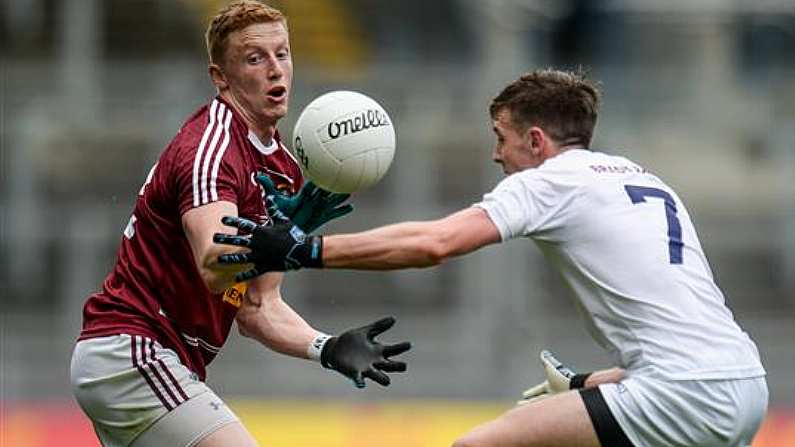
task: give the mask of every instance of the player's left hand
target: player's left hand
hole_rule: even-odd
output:
[[[353,205],[349,204],[342,205],[350,196],[350,194],[334,193],[321,188],[316,185],[311,181],[306,182],[297,194],[293,195],[284,194],[277,189],[272,181],[266,174],[261,173],[256,176],[256,180],[264,189],[266,196],[266,204],[269,213],[272,217],[280,214],[287,219],[291,221],[306,233],[311,233],[329,221],[343,216],[353,211]]]
[[[218,256],[219,264],[254,264],[254,268],[237,274],[235,278],[237,282],[245,281],[270,271],[280,271],[295,270],[305,267],[322,268],[322,236],[309,236],[289,220],[280,220],[272,226],[264,225],[259,225],[247,219],[231,216],[224,216],[221,221],[225,225],[235,227],[242,232],[238,235],[217,233],[212,237],[215,243],[230,245],[248,248],[250,252],[231,253]]]
[[[376,336],[384,332],[393,326],[396,320],[392,317],[386,317],[367,325],[357,328],[348,330],[337,336],[333,337],[326,342],[321,352],[321,362],[324,367],[335,370],[352,380],[357,388],[365,388],[365,377],[383,386],[387,386],[391,383],[387,372],[403,372],[407,370],[406,362],[394,361],[389,358],[410,350],[411,346],[410,342],[405,342],[389,345],[385,345],[375,340]]]
[[[540,359],[544,369],[546,377],[545,381],[528,389],[523,392],[522,398],[516,403],[520,405],[543,399],[552,395],[573,389],[583,388],[586,381],[591,373],[578,374],[560,362],[550,351],[542,350],[540,353]]]

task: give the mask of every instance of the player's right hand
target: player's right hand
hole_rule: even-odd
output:
[[[520,405],[543,399],[555,394],[570,390],[584,387],[585,380],[589,377],[591,373],[577,374],[569,368],[561,363],[550,351],[542,350],[540,354],[541,363],[544,369],[547,380],[524,391],[521,399],[516,403]]]
[[[392,317],[386,317],[367,325],[357,328],[348,330],[337,336],[331,338],[324,344],[321,354],[321,362],[324,367],[335,370],[352,380],[357,388],[365,388],[365,378],[368,378],[383,386],[387,386],[391,383],[387,372],[405,372],[407,367],[405,362],[391,360],[390,357],[398,355],[409,350],[411,346],[410,342],[405,342],[389,345],[385,345],[375,340],[376,336],[384,332],[393,326],[396,320]]]
[[[217,233],[212,237],[215,243],[248,248],[249,252],[240,252],[223,254],[218,257],[218,263],[228,265],[254,264],[254,268],[238,273],[235,277],[236,282],[243,282],[265,273],[273,271],[282,271],[295,270],[306,267],[317,268],[322,267],[322,236],[313,236],[305,234],[299,227],[288,220],[280,220],[272,226],[266,225],[259,225],[249,220],[235,216],[224,216],[221,221],[225,225],[237,228],[242,234],[231,234]]]
[[[329,221],[343,216],[353,211],[353,206],[349,204],[342,205],[350,196],[350,194],[334,193],[323,189],[317,186],[311,181],[306,182],[297,194],[289,195],[279,191],[269,177],[261,173],[256,176],[256,180],[264,189],[266,196],[266,206],[270,216],[285,218],[291,221],[306,233],[311,233]]]

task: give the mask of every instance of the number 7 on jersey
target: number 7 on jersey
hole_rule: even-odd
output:
[[[633,204],[646,202],[646,197],[653,197],[662,199],[664,201],[666,218],[668,226],[669,250],[669,259],[671,264],[683,264],[683,243],[681,237],[682,234],[681,225],[677,216],[677,209],[675,201],[670,194],[663,190],[656,188],[631,185],[625,185],[625,189]]]

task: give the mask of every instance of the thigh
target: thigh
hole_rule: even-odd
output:
[[[455,442],[454,447],[470,447],[481,446],[500,447],[519,446],[530,447],[534,446],[557,447],[601,447],[582,398],[579,393],[571,391],[553,396],[543,400],[516,407],[494,420],[477,427]]]
[[[196,447],[226,447],[230,446],[241,447],[258,447],[259,445],[240,422],[236,422],[222,427],[202,440]]]
[[[159,447],[163,446],[184,447],[206,447],[227,446],[254,447],[258,445],[244,428],[235,414],[227,406],[211,389],[204,393],[188,400],[159,419],[136,438],[130,447]]]
[[[765,377],[751,379],[734,381],[732,385],[745,403],[743,406],[744,412],[739,425],[740,437],[739,446],[750,446],[754,438],[762,424],[767,413],[769,394]]]
[[[72,357],[71,370],[72,390],[77,401],[92,423],[97,435],[105,447],[125,447],[156,421],[193,398],[209,390],[190,370],[181,364],[177,355],[171,349],[165,349],[153,340],[144,337],[123,335],[101,337],[80,341],[76,346]]]

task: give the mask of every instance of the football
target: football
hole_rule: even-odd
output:
[[[394,156],[396,141],[393,123],[385,110],[378,102],[363,94],[351,91],[334,91],[319,96],[304,108],[295,124],[292,141],[292,149],[303,170],[306,177],[322,188],[339,193],[349,193],[362,190],[372,186],[382,179],[390,166]]]

